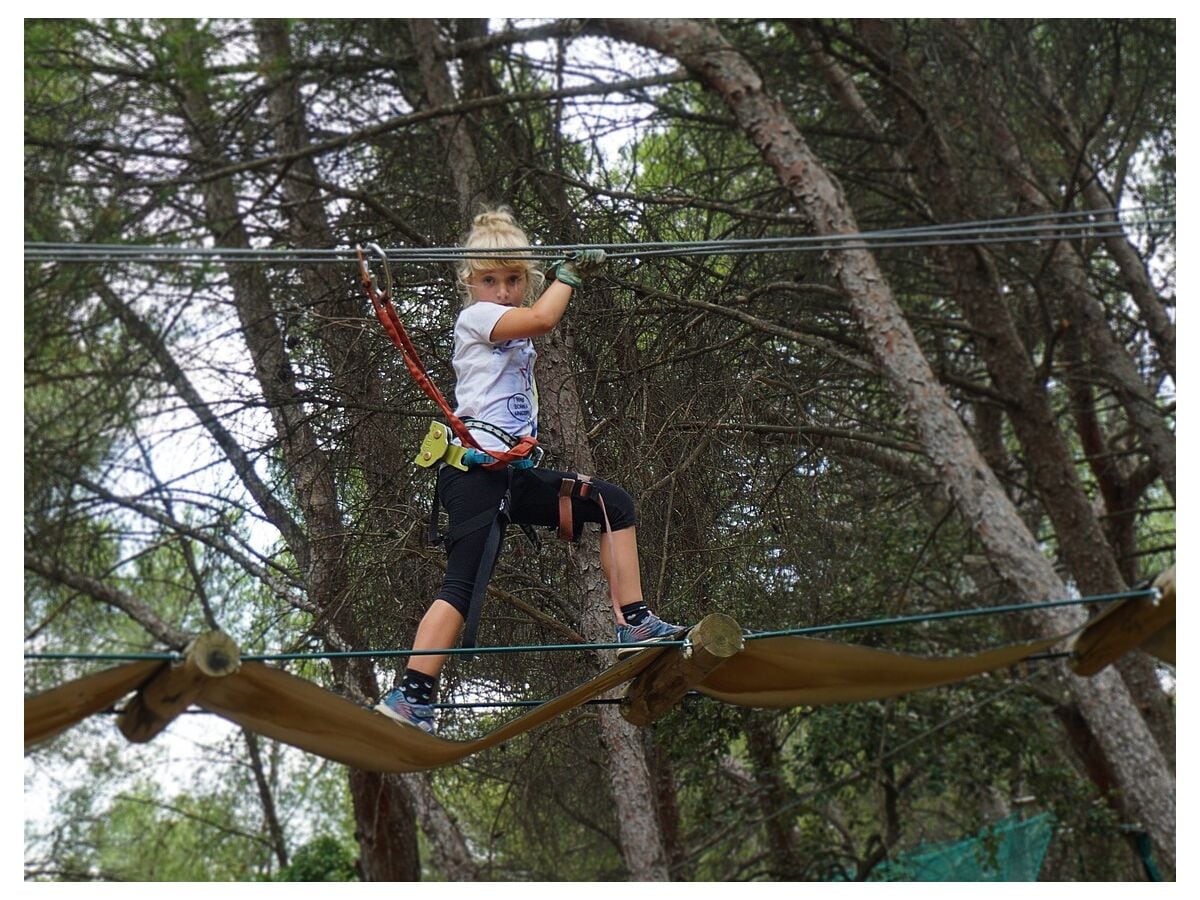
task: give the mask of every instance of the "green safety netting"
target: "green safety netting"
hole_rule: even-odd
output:
[[[954,881],[975,882],[988,881],[1007,882],[1036,881],[1053,833],[1054,821],[1051,814],[1044,813],[1025,819],[1013,815],[983,829],[975,836],[961,841],[923,845],[875,868],[868,877],[867,881],[914,881],[929,882]]]

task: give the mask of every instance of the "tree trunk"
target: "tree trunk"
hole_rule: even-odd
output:
[[[399,513],[408,500],[397,487],[405,482],[396,478],[391,459],[397,452],[397,437],[404,432],[400,418],[385,410],[382,380],[372,361],[368,337],[374,318],[356,281],[344,277],[346,271],[327,266],[305,266],[299,271],[310,304],[301,329],[315,336],[328,362],[339,406],[344,410],[355,464],[361,468],[372,500],[371,514],[381,527],[402,528],[403,520]],[[293,62],[286,19],[254,20],[262,66],[276,75],[267,99],[276,151],[283,154],[297,152],[311,143],[298,79],[291,74]],[[337,243],[319,187],[320,176],[311,156],[299,156],[283,171],[280,184],[290,240],[294,247],[333,247]]]
[[[666,851],[654,802],[656,791],[639,729],[622,718],[616,705],[599,706],[600,739],[607,758],[609,781],[616,813],[622,855],[632,881],[669,881]],[[557,457],[570,461],[573,470],[594,473],[594,462],[574,376],[570,368],[570,339],[553,333],[543,343],[538,365],[542,431]],[[600,562],[598,545],[585,538],[569,555],[572,579],[578,587],[580,630],[590,643],[610,643],[613,639],[613,621],[610,598]],[[609,664],[610,651],[598,654],[600,666]]]
[[[669,879],[664,845],[653,801],[656,792],[638,729],[624,720],[615,706],[602,706],[599,711],[600,739],[607,756],[609,778],[618,823],[621,852],[631,879],[642,881],[664,881]],[[566,323],[541,342],[538,365],[540,431],[555,456],[578,471],[595,473],[585,419],[570,363],[569,340],[562,336]],[[581,633],[591,642],[611,642],[613,630],[611,605],[597,547],[589,542],[580,545],[569,556],[571,574],[580,591]],[[421,67],[430,101],[436,96],[446,103],[453,103],[453,94],[444,65],[429,61]],[[481,196],[482,170],[456,172],[460,208],[468,215],[474,198]],[[468,166],[478,166],[479,154],[460,146],[453,152],[447,149],[448,158]],[[471,136],[464,127],[441,131],[442,140],[458,144],[468,144]],[[414,40],[421,32],[425,25],[416,25]]]
[[[483,187],[482,172],[472,139],[466,128],[465,117],[443,118],[434,121],[441,143],[446,154],[445,165],[454,183],[460,211],[465,218],[471,214],[474,204],[481,200]],[[407,22],[428,105],[434,108],[454,106],[457,99],[447,66],[438,52],[443,46],[437,21],[433,19],[408,19]]]
[[[751,762],[754,784],[770,851],[772,875],[778,881],[801,881],[805,874],[805,868],[795,845],[792,824],[796,814],[786,815],[785,811],[794,804],[793,795],[784,782],[781,773],[782,763],[779,747],[769,723],[764,720],[761,713],[751,712],[742,717],[742,726],[747,739],[747,751]]]
[[[1028,462],[1037,494],[1052,521],[1063,555],[1083,594],[1099,594],[1122,590],[1125,586],[1102,529],[1079,478],[1072,453],[1060,430],[1046,391],[1011,314],[996,269],[983,249],[952,245],[944,251],[948,265],[942,267],[950,294],[958,301],[978,337],[977,343],[994,384],[1006,399],[1006,409]],[[870,20],[859,25],[864,40],[890,69],[885,73],[902,131],[918,136],[906,145],[925,196],[937,219],[943,223],[976,218],[961,176],[952,159],[939,112],[921,101],[924,91],[897,40],[893,23]]]
[[[307,420],[304,398],[298,389],[271,299],[272,293],[260,267],[230,266],[229,279],[244,340],[280,441],[281,450],[308,533],[308,556],[301,563],[306,576],[309,599],[328,616],[328,623],[352,646],[363,646],[347,600],[349,578],[343,525],[332,467]],[[420,873],[414,820],[402,787],[375,774],[350,771],[350,784],[359,830],[365,878],[384,872],[388,880],[416,880]],[[176,21],[168,26],[178,39],[182,54],[180,79],[183,117],[189,124],[193,152],[219,167],[223,157],[205,79],[195,74],[205,72],[204,51],[193,24]],[[250,243],[238,209],[235,186],[229,177],[207,180],[201,186],[206,224],[218,245],[249,248]],[[337,690],[362,702],[379,694],[372,667],[366,659],[334,659],[332,666]],[[409,811],[405,819],[380,818],[381,812]]]
[[[414,821],[415,817],[408,791],[400,786],[400,776],[366,772],[353,768],[349,772],[350,791],[356,819],[355,837],[360,847],[359,867],[361,880],[374,882],[397,881],[417,881],[420,877],[419,849]]]
[[[1122,574],[1127,584],[1134,584],[1139,579],[1135,555],[1137,548],[1137,506],[1144,489],[1144,482],[1135,481],[1137,472],[1125,470],[1117,453],[1117,447],[1109,444],[1100,422],[1092,380],[1086,377],[1081,337],[1074,328],[1064,334],[1060,353],[1069,372],[1064,379],[1081,449],[1097,486],[1107,515],[1105,527],[1108,541],[1122,566]]]
[[[983,543],[994,566],[1018,596],[1030,601],[1065,595],[1064,587],[979,453],[934,375],[873,257],[866,250],[844,249],[828,253],[832,272],[866,334],[871,350],[914,422],[924,447],[958,504],[961,514]],[[854,234],[859,230],[838,184],[810,150],[780,102],[765,92],[761,81],[744,57],[710,24],[688,20],[603,20],[603,27],[615,36],[648,46],[677,59],[724,101],[818,235]],[[1165,763],[1119,676],[1109,668],[1089,682],[1067,674],[1067,685],[1115,769],[1127,813],[1144,823],[1173,867],[1175,858],[1174,787]],[[1060,629],[1074,618],[1057,610],[1035,617],[1043,630]]]
[[[333,382],[349,420],[350,441],[356,463],[361,467],[373,503],[373,518],[384,527],[401,530],[400,511],[406,504],[395,488],[398,482],[388,466],[396,454],[396,437],[402,433],[396,416],[376,412],[358,413],[355,409],[382,410],[386,404],[366,346],[361,293],[349,293],[346,282],[331,268],[309,266],[302,270],[302,279],[311,299],[312,320],[320,324],[316,333],[333,376]],[[255,20],[255,30],[264,67],[277,74],[268,100],[277,152],[297,152],[310,141],[297,79],[285,75],[291,71],[291,51],[286,19]],[[402,778],[391,786],[394,791],[417,790],[404,805],[418,808],[440,872],[449,880],[474,880],[478,875],[456,823],[426,783],[417,778]],[[286,171],[281,183],[291,238],[296,247],[328,247],[335,243],[325,207],[315,185],[318,173],[311,158],[301,156]],[[366,665],[358,677],[366,683]]]
[[[262,807],[272,850],[281,868],[286,867],[288,863],[287,845],[274,801],[274,797],[262,758],[257,735],[243,728],[242,733],[248,751],[252,771]]]
[[[652,777],[657,787],[655,795],[661,834],[668,861],[668,869],[675,880],[688,881],[686,848],[682,839],[682,823],[673,768],[667,755],[658,743],[655,731],[649,730],[643,743],[650,766]]]
[[[478,881],[480,877],[479,867],[471,854],[467,840],[452,813],[443,805],[434,792],[431,777],[426,772],[401,776],[415,807],[423,831],[430,843],[433,865],[441,876],[447,881]]]
[[[1109,328],[1103,304],[1088,287],[1081,261],[1072,249],[1062,244],[1056,247],[1053,259],[1055,273],[1073,325],[1078,323],[1091,356],[1093,371],[1112,387],[1171,495],[1175,497],[1175,441],[1156,403],[1153,391],[1143,380],[1134,361]],[[1124,236],[1108,238],[1108,244],[1127,265],[1121,267],[1165,366],[1174,378],[1175,341],[1174,328],[1167,317],[1160,299],[1148,289],[1148,277],[1139,259],[1135,267],[1128,258],[1132,250]],[[998,118],[1000,106],[985,105],[993,114],[995,136],[1016,194],[1036,211],[1048,211],[1050,204],[1033,190],[1026,162],[1022,160],[1010,127]],[[1031,54],[1024,56],[1048,107],[1052,112],[1071,158],[1085,161],[1094,202],[1101,202],[1095,195],[1097,175],[1086,162],[1087,151],[1073,122],[1057,98],[1047,72]],[[980,66],[971,41],[965,40],[966,56]]]

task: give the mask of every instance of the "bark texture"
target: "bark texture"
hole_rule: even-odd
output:
[[[394,416],[381,412],[361,412],[357,410],[384,410],[385,403],[367,345],[364,321],[368,321],[359,292],[351,292],[343,279],[330,267],[306,267],[301,274],[317,327],[314,335],[327,360],[336,392],[349,414],[348,430],[355,464],[362,470],[371,498],[370,508],[379,527],[400,530],[405,501],[396,488],[398,481],[388,465],[398,424]],[[292,58],[286,20],[272,19],[255,21],[255,32],[264,66],[277,73],[268,101],[277,152],[298,152],[310,142],[298,80],[292,76]],[[290,235],[296,246],[321,247],[334,245],[333,232],[320,194],[318,172],[311,157],[299,156],[287,172],[281,185]],[[478,876],[455,820],[444,810],[429,785],[419,779],[399,779],[388,788],[401,793],[415,787],[421,794],[408,797],[405,806],[418,808],[440,872],[450,880],[465,880]],[[359,676],[365,685],[373,686],[374,676],[364,669]]]
[[[310,425],[304,397],[297,387],[270,286],[261,268],[234,266],[229,275],[234,303],[256,376],[270,412],[291,477],[307,537],[307,554],[299,558],[306,572],[308,597],[323,614],[324,630],[352,646],[363,647],[348,601],[350,580],[345,534],[332,464]],[[417,880],[420,870],[412,806],[399,782],[380,775],[351,770],[350,783],[358,829],[364,877],[369,880]],[[189,139],[196,154],[219,166],[223,153],[204,79],[205,57],[196,32],[188,23],[174,23],[173,29],[190,74],[182,78],[181,112],[190,125]],[[239,213],[235,187],[230,177],[205,180],[202,189],[206,225],[219,245],[247,248],[251,245]],[[363,702],[377,696],[379,690],[369,661],[337,659],[332,664],[336,689]],[[380,815],[381,808],[391,813],[408,812],[408,816]]]
[[[871,253],[847,248],[829,253],[831,272],[850,302],[876,360],[903,402],[926,450],[966,520],[984,544],[992,564],[1018,595],[1030,601],[1064,595],[1065,588],[970,438],[931,369]],[[716,90],[818,235],[850,234],[859,231],[838,184],[810,150],[781,103],[765,91],[761,80],[747,61],[711,24],[689,20],[605,20],[604,27],[614,36],[649,46],[680,61],[711,90]],[[1067,675],[1068,688],[1115,769],[1124,809],[1145,824],[1173,867],[1175,855],[1174,786],[1165,762],[1119,676],[1110,670],[1090,682]],[[1049,612],[1038,617],[1043,628],[1061,627],[1072,621],[1069,613]]]
[[[616,813],[622,855],[632,881],[669,881],[666,848],[653,798],[658,794],[638,728],[623,720],[616,705],[599,706],[599,736],[607,758],[609,784]],[[570,339],[554,333],[543,342],[538,363],[538,379],[543,431],[557,458],[570,462],[571,469],[589,474],[596,471],[577,387],[570,366]],[[607,584],[601,566],[598,545],[588,536],[569,555],[572,580],[578,588],[580,631],[589,642],[606,643],[613,641],[613,620]],[[599,651],[598,666],[611,665],[612,651]]]
[[[615,706],[603,706],[599,711],[600,737],[606,757],[622,857],[633,881],[664,881],[669,879],[664,841],[654,802],[656,789],[638,729],[624,720]],[[591,474],[596,472],[587,425],[571,365],[569,339],[562,334],[566,325],[562,325],[540,342],[538,366],[539,411],[542,442],[551,449],[555,466]],[[568,556],[572,580],[578,588],[580,631],[588,641],[610,643],[613,635],[611,605],[597,545],[587,539]],[[485,174],[467,128],[445,127],[438,132],[450,163],[463,167],[452,172],[461,212],[468,217],[477,198],[484,195]],[[421,64],[421,73],[429,100],[443,106],[454,103],[454,94],[445,65],[423,50],[427,57]],[[565,224],[572,221],[561,190],[540,192],[549,204],[550,217]],[[415,41],[421,35],[433,40],[426,23],[411,24]],[[478,83],[487,85],[490,79],[475,66],[470,66]],[[611,659],[601,659],[599,665],[611,664]],[[519,151],[524,145],[522,141],[513,149]],[[509,133],[518,131],[514,123]]]

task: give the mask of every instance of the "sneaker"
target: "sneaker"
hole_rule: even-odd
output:
[[[400,723],[416,727],[429,734],[433,734],[435,730],[435,714],[432,704],[411,703],[406,699],[402,689],[396,688],[389,692],[373,709]]]
[[[644,644],[676,638],[687,631],[689,627],[664,622],[651,612],[642,623],[636,626],[617,625],[617,642],[623,644]],[[639,645],[617,650],[618,662],[644,649]]]

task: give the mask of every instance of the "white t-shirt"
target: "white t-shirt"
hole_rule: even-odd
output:
[[[512,307],[485,301],[478,301],[462,310],[455,323],[453,363],[457,379],[455,394],[457,402],[456,416],[480,419],[516,436],[537,435],[538,398],[533,369],[537,354],[531,339],[525,338],[492,343],[490,336],[495,324]],[[484,431],[473,430],[472,434],[485,450],[502,450],[507,448],[497,438]]]

